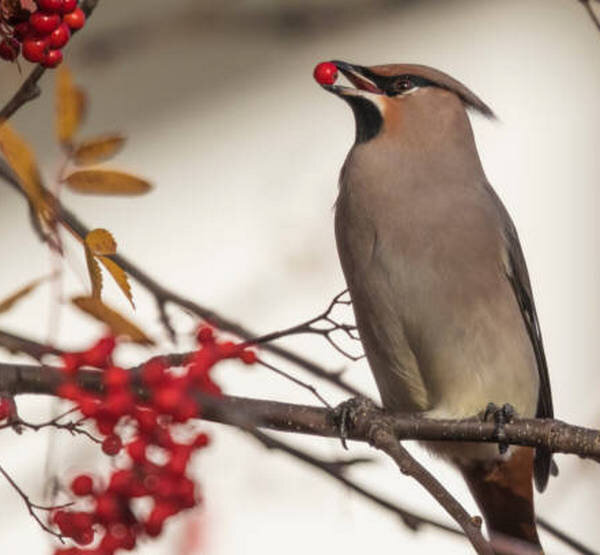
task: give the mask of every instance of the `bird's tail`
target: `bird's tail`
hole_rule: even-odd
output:
[[[506,459],[496,461],[459,466],[464,478],[484,517],[495,553],[499,555],[538,554],[543,553],[538,536],[535,521],[532,478],[534,453],[532,448],[525,447],[512,448],[512,454]]]

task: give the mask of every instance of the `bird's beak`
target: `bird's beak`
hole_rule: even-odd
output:
[[[340,61],[335,60],[331,61],[338,69],[350,82],[355,88],[346,86],[334,85],[321,85],[327,90],[339,96],[367,96],[363,93],[367,93],[380,95],[385,93],[378,87],[376,80],[376,76],[366,67],[355,65]]]

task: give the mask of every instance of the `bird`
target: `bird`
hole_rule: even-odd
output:
[[[485,176],[468,114],[470,110],[493,120],[493,111],[465,85],[442,71],[419,64],[392,64],[365,66],[334,60],[314,75],[324,88],[349,104],[355,119],[355,140],[341,168],[335,211],[335,233],[338,253],[355,314],[357,328],[383,404],[387,410],[433,418],[460,419],[481,416],[490,407],[509,408],[522,418],[553,418],[553,405],[546,359],[528,271],[516,228],[505,206]],[[457,466],[483,515],[494,550],[503,554],[503,543],[529,545],[539,554],[542,550],[535,523],[533,481],[539,491],[545,490],[553,463],[548,449],[511,446],[505,453],[496,443],[430,442],[425,445],[431,452]],[[350,82],[347,86],[335,84],[338,70]]]

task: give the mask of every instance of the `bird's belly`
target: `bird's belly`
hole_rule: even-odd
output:
[[[369,362],[386,408],[401,411],[422,412],[434,418],[461,418],[473,416],[483,411],[490,401],[499,405],[510,403],[520,415],[528,417],[535,414],[538,391],[538,376],[534,353],[513,291],[498,261],[500,257],[491,256],[475,259],[461,248],[419,252],[402,246],[379,233],[376,243],[360,255],[361,263],[353,262],[352,272],[346,272],[359,330]]]

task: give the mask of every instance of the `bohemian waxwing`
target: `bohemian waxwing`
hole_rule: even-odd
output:
[[[365,352],[385,407],[391,411],[414,412],[433,418],[467,418],[481,414],[489,404],[512,406],[518,416],[548,418],[554,416],[545,355],[526,265],[515,227],[502,202],[487,181],[477,152],[467,108],[493,118],[493,112],[463,84],[438,70],[418,65],[384,65],[365,67],[334,61],[335,65],[355,87],[323,85],[348,103],[356,119],[356,138],[341,171],[335,218],[337,246]],[[494,544],[499,547],[502,541],[527,542],[540,550],[534,517],[532,475],[540,492],[546,486],[552,461],[549,451],[512,447],[503,455],[496,444],[439,442],[426,444],[429,449],[458,466],[482,512]]]

